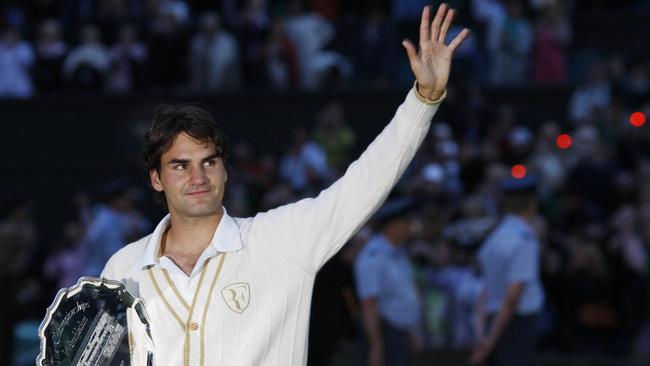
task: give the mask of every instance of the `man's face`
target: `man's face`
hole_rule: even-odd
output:
[[[205,143],[195,139],[182,132],[176,137],[170,149],[161,156],[160,172],[154,170],[150,171],[151,185],[157,192],[164,192],[170,214],[185,217],[202,217],[214,215],[221,212],[221,208],[227,174],[221,157],[213,143]]]

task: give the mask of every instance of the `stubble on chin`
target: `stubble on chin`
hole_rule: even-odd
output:
[[[209,202],[211,203],[193,204],[187,205],[183,210],[184,215],[188,217],[202,217],[211,216],[217,214],[219,210],[219,206],[214,202]]]

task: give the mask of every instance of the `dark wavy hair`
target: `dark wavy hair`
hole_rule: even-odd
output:
[[[154,111],[152,122],[144,137],[143,155],[145,171],[155,170],[160,174],[161,166],[161,156],[170,149],[177,136],[181,133],[185,133],[195,139],[207,143],[213,143],[226,164],[227,137],[214,118],[207,110],[192,104],[164,104],[156,107]],[[163,192],[154,191],[154,199],[166,209],[166,200]]]

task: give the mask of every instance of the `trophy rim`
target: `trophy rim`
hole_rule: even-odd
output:
[[[113,289],[123,289],[130,300],[133,300],[129,307],[135,308],[138,304],[142,305],[144,304],[141,298],[133,296],[126,288],[122,282],[108,279],[88,276],[83,276],[77,280],[76,284],[67,288],[61,288],[57,293],[51,305],[46,310],[46,315],[38,329],[38,334],[40,342],[39,353],[36,360],[36,364],[40,366],[44,365],[46,349],[45,342],[46,344],[45,330],[51,321],[54,311],[65,297],[69,295],[73,295],[80,291],[84,285],[88,284],[99,287],[104,286]]]

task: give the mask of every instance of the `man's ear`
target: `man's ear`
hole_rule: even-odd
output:
[[[154,169],[153,169],[149,171],[150,175],[150,181],[152,188],[158,192],[162,192],[163,191],[163,187],[160,180],[160,176],[158,170]]]

